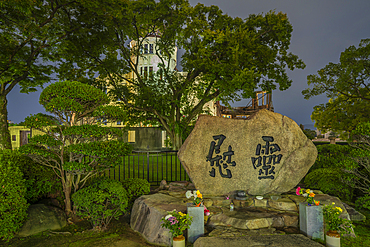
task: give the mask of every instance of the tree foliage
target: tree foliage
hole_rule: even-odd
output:
[[[315,126],[319,129],[324,133],[331,131],[339,133],[342,139],[348,139],[350,135],[349,134],[361,123],[367,121],[370,117],[369,106],[370,108],[370,102],[361,99],[357,99],[347,98],[343,95],[340,95],[334,99],[329,99],[328,103],[315,106],[311,116],[311,120],[315,121]]]
[[[349,143],[353,150],[351,157],[351,163],[347,160],[342,161],[341,165],[346,168],[345,172],[356,178],[346,181],[348,185],[353,187],[361,191],[361,197],[357,198],[356,205],[359,209],[364,208],[370,209],[370,122],[365,122],[360,124],[359,124],[353,132],[352,137],[356,142]]]
[[[131,152],[132,148],[129,144],[119,140],[109,140],[109,138],[123,138],[123,130],[116,128],[102,127],[97,125],[96,116],[103,117],[116,121],[119,120],[124,121],[124,113],[118,106],[110,105],[106,105],[110,102],[107,96],[100,90],[88,85],[77,82],[64,81],[55,83],[48,86],[40,95],[40,102],[46,110],[54,115],[38,114],[29,116],[25,120],[26,126],[39,130],[45,133],[44,135],[38,135],[31,137],[28,144],[20,147],[19,151],[28,156],[40,164],[51,167],[61,180],[63,188],[65,199],[66,212],[70,215],[72,207],[70,199],[71,194],[84,186],[87,180],[99,172],[119,164],[118,157],[125,155]],[[84,124],[80,123],[83,118]]]
[[[117,6],[123,14],[116,16],[109,12],[103,13],[96,11],[95,18],[105,18],[104,27],[104,37],[98,46],[94,46],[96,40],[87,36],[84,42],[71,42],[72,49],[81,53],[74,53],[73,60],[77,59],[80,63],[101,69],[101,73],[97,82],[101,85],[109,85],[111,95],[118,99],[129,114],[131,123],[147,121],[160,124],[169,134],[175,149],[180,148],[182,141],[181,135],[202,111],[205,104],[212,100],[221,100],[225,102],[252,97],[255,89],[259,87],[270,92],[278,86],[280,90],[288,89],[292,82],[286,74],[286,69],[304,68],[303,62],[295,55],[288,52],[292,29],[286,14],[271,12],[265,14],[251,15],[244,20],[226,15],[216,6],[207,7],[201,4],[192,7],[186,0],[138,0],[129,2],[124,6]],[[154,35],[156,39],[154,50],[158,58],[161,75],[157,73],[152,76],[142,76],[138,63],[139,59],[144,59],[145,54],[140,53],[146,38]],[[171,70],[168,63],[173,62],[175,45],[185,51],[181,59],[181,64],[186,74],[181,75]],[[131,70],[135,77],[125,77],[118,64]],[[109,49],[109,62],[99,59],[104,50]],[[102,37],[99,29],[92,37]],[[133,40],[135,45],[130,47],[128,43]],[[236,92],[241,91],[241,98]],[[88,56],[89,63],[85,62]]]
[[[358,124],[365,121],[369,118],[369,112],[368,110],[370,98],[370,89],[369,85],[370,71],[370,39],[365,39],[360,42],[359,47],[351,46],[341,53],[340,62],[336,64],[330,63],[318,71],[317,75],[310,75],[307,77],[308,85],[313,85],[313,88],[308,88],[302,91],[305,99],[325,93],[330,99],[328,103],[315,106],[311,119],[316,121],[315,127],[323,131],[331,130],[343,133],[343,131],[350,132],[355,129]]]

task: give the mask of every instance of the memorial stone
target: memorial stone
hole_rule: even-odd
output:
[[[305,135],[296,123],[286,116],[263,109],[245,119],[230,119],[205,115],[200,115],[193,130],[178,152],[178,156],[194,185],[198,189],[205,195],[224,195],[228,193],[243,190],[250,195],[280,194],[288,191],[295,187],[306,174],[317,158],[317,150],[314,144]]]

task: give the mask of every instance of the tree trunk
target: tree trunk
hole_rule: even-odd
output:
[[[177,151],[181,148],[182,144],[182,140],[181,133],[174,133],[173,148],[173,150]]]
[[[65,211],[68,217],[72,217],[73,215],[71,199],[72,181],[72,176],[71,174],[67,174],[65,177],[65,184],[64,182],[63,187],[65,198]]]
[[[0,130],[1,132],[0,137],[0,141],[1,149],[12,149],[11,141],[10,132],[8,128],[8,124],[7,120],[8,115],[7,108],[7,102],[6,95],[0,95]]]

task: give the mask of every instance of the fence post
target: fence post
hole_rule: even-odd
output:
[[[149,166],[149,151],[147,151],[147,181],[149,182],[150,181],[149,178],[149,169],[150,171]]]

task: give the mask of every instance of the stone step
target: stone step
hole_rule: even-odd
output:
[[[287,235],[263,235],[236,237],[201,237],[196,240],[193,246],[196,247],[231,247],[254,246],[284,247],[322,247],[322,245],[308,238],[301,234],[291,234]]]
[[[211,232],[209,232],[207,236],[210,237],[233,237],[252,236],[273,235],[284,235],[285,233],[284,231],[276,230],[276,228],[265,228],[252,230],[244,229],[238,229],[231,227],[220,226],[216,226]]]

